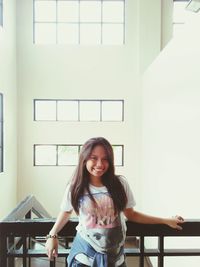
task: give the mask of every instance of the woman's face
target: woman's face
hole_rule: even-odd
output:
[[[109,164],[107,155],[105,150],[103,146],[99,145],[97,145],[92,151],[89,158],[86,163],[86,168],[90,175],[90,179],[95,179],[100,178],[105,174],[109,167]]]

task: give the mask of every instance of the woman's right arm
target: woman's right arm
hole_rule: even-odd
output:
[[[46,252],[50,260],[53,260],[53,257],[57,257],[58,253],[58,241],[57,237],[55,237],[58,233],[65,225],[68,221],[71,214],[71,212],[61,211],[58,215],[55,223],[51,230],[50,229],[49,235],[52,236],[48,238],[45,245],[46,249],[47,252]]]

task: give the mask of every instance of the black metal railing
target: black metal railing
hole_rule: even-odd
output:
[[[47,257],[45,253],[45,248],[37,249],[35,247],[34,242],[40,242],[44,244],[46,235],[52,227],[56,219],[48,218],[38,218],[30,219],[30,211],[23,215],[28,218],[12,220],[9,217],[0,222],[0,267],[13,267],[15,263],[14,258],[21,258],[23,267],[31,267],[31,258],[39,257]],[[164,267],[164,257],[185,256],[200,256],[200,248],[190,249],[192,248],[184,249],[175,248],[173,249],[169,249],[165,248],[165,238],[170,237],[200,237],[200,220],[186,220],[183,226],[183,230],[179,231],[171,228],[165,225],[155,225],[139,224],[127,221],[127,237],[137,237],[138,243],[138,247],[126,247],[125,250],[126,256],[139,257],[139,266],[144,267],[146,257],[157,257],[159,267]],[[75,235],[76,231],[77,219],[71,219],[59,234],[62,247],[59,248],[58,257],[67,257],[70,249],[70,243]],[[158,237],[158,248],[150,249],[145,248],[145,237]],[[52,267],[56,266],[56,261],[49,262],[49,266]]]

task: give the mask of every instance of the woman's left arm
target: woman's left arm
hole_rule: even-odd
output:
[[[128,208],[123,211],[124,213],[124,214],[129,221],[146,224],[165,224],[175,229],[182,230],[182,227],[179,225],[184,223],[184,219],[180,216],[176,216],[171,218],[166,218],[156,217],[144,214],[134,210],[133,208]]]

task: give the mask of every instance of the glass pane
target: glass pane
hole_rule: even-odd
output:
[[[114,158],[114,162],[116,166],[122,166],[123,164],[123,147],[121,146],[113,146]]]
[[[123,119],[123,106],[122,101],[103,101],[102,104],[102,121],[122,121]]]
[[[58,21],[61,22],[78,22],[79,18],[79,6],[78,1],[58,1]]]
[[[78,101],[58,101],[58,120],[75,121],[79,120],[78,119]]]
[[[56,101],[41,101],[37,100],[39,101],[35,101],[35,120],[56,120]]]
[[[101,25],[99,24],[81,24],[80,27],[80,43],[83,44],[100,44],[101,42]]]
[[[58,43],[61,44],[78,44],[79,42],[79,29],[78,24],[58,24]]]
[[[80,120],[83,121],[100,121],[100,102],[98,101],[81,101],[80,104]]]
[[[124,42],[124,25],[122,24],[103,24],[102,40],[103,44],[120,45],[122,45]]]
[[[35,148],[35,165],[56,165],[56,146],[54,145],[36,145]]]
[[[38,44],[55,44],[56,42],[56,24],[52,23],[35,23],[35,43]]]
[[[101,1],[80,1],[80,22],[101,22]]]
[[[58,146],[58,165],[77,165],[78,161],[78,146],[71,146],[67,145],[69,146]]]
[[[35,1],[35,21],[38,22],[55,22],[56,20],[56,1]]]
[[[124,2],[122,1],[103,1],[103,17],[102,21],[105,22],[118,22],[123,23],[124,21]]]

